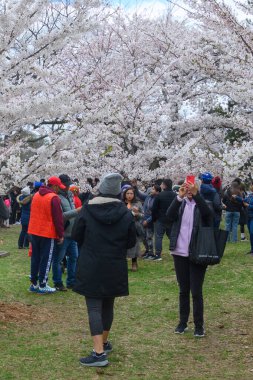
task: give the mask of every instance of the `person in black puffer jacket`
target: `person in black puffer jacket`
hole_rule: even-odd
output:
[[[106,366],[108,362],[106,353],[112,350],[112,346],[107,340],[113,320],[113,310],[115,297],[127,296],[129,294],[128,287],[128,267],[126,258],[128,249],[134,247],[136,243],[136,232],[134,218],[131,212],[120,199],[122,175],[115,173],[111,173],[102,178],[99,188],[99,195],[84,205],[80,213],[76,219],[72,231],[72,237],[81,247],[77,265],[76,280],[73,290],[85,297],[89,318],[90,329],[93,340],[94,350],[89,356],[80,359],[81,364],[85,366]]]

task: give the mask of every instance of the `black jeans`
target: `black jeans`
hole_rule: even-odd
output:
[[[190,261],[188,257],[173,255],[174,262],[177,279],[179,286],[180,290],[179,297],[179,303],[180,323],[187,323],[189,318],[190,310],[190,293],[191,291],[193,302],[193,315],[194,323],[196,328],[202,327],[204,323],[203,314],[204,309],[203,302],[202,288],[204,280],[206,270],[206,266],[195,264]]]
[[[113,316],[114,302],[115,298],[114,297],[98,299],[95,298],[85,297],[88,312],[89,320],[90,331],[92,336],[98,335],[102,335],[104,331],[110,331],[113,320]]]

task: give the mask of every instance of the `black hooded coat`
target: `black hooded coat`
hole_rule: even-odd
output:
[[[136,242],[136,233],[134,219],[133,215],[121,201],[112,198],[96,197],[87,204],[84,205],[79,215],[76,219],[72,231],[72,238],[78,242],[80,250],[77,266],[76,281],[73,290],[78,293],[87,297],[98,298],[125,296],[129,294],[128,287],[128,269],[126,257],[127,253],[127,249],[132,248]]]

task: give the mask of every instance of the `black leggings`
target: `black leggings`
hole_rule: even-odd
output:
[[[98,335],[102,335],[104,331],[109,331],[111,327],[113,320],[113,316],[114,302],[115,298],[114,297],[98,299],[95,298],[85,297],[88,312],[89,320],[90,331],[92,336]]]

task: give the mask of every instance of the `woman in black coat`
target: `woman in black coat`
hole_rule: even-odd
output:
[[[193,305],[193,315],[195,327],[194,334],[195,337],[202,337],[205,335],[203,313],[203,300],[202,289],[206,270],[206,266],[193,263],[189,258],[189,254],[193,253],[193,243],[196,239],[197,234],[199,233],[199,225],[209,227],[213,226],[214,216],[213,211],[206,202],[200,195],[196,184],[185,183],[180,187],[178,196],[173,201],[166,213],[168,220],[172,225],[170,240],[170,249],[174,262],[175,269],[180,292],[179,295],[179,323],[174,332],[182,335],[187,329],[187,325],[190,312],[190,293],[192,293]]]
[[[112,350],[112,345],[107,341],[113,318],[114,297],[125,296],[129,295],[128,286],[128,269],[126,257],[127,253],[127,249],[132,248],[136,242],[136,233],[133,215],[127,208],[118,198],[121,192],[120,184],[122,180],[121,174],[113,173],[105,176],[102,180],[99,187],[100,195],[91,200],[84,206],[76,220],[72,232],[72,238],[77,241],[80,247],[80,253],[77,265],[76,282],[73,290],[81,295],[85,296],[89,319],[91,334],[93,338],[94,348],[93,352],[88,356],[80,359],[81,364],[88,366],[104,366],[108,364],[107,356],[106,354]]]

